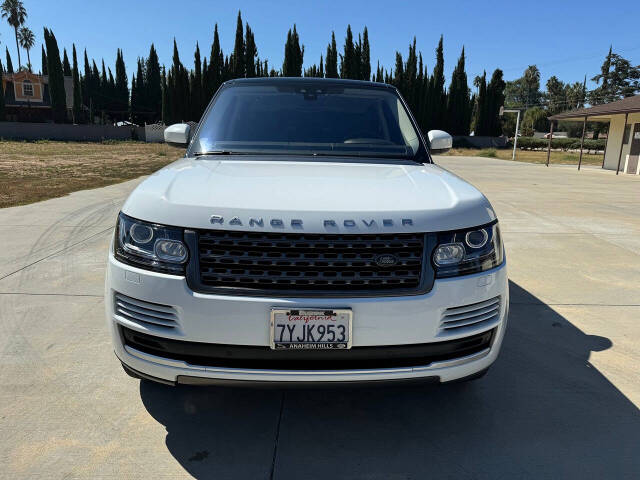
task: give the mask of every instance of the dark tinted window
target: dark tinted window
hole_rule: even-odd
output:
[[[200,131],[192,146],[192,154],[224,150],[247,153],[315,153],[325,155],[371,155],[407,157],[415,155],[419,146],[418,137],[399,98],[392,90],[376,88],[326,87],[295,85],[233,85],[222,90],[203,121]]]

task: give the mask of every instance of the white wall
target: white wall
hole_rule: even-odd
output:
[[[621,143],[623,139],[625,120],[624,114],[614,116],[611,119],[607,144],[605,159],[603,168],[613,170],[617,169]],[[633,130],[633,123],[640,123],[640,113],[633,113],[628,115],[627,124],[632,125],[631,130]],[[619,168],[622,170],[626,156],[629,152],[630,148],[630,138],[629,142],[623,146],[622,155],[622,160]]]

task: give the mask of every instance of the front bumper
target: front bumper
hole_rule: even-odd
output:
[[[142,376],[167,383],[235,383],[256,382],[293,383],[332,383],[407,380],[418,380],[446,382],[471,376],[488,368],[497,358],[505,331],[508,312],[508,286],[506,263],[490,271],[468,276],[437,280],[429,294],[411,296],[354,298],[276,298],[227,296],[196,293],[190,290],[184,278],[135,268],[121,263],[110,252],[107,270],[105,300],[107,321],[111,331],[116,355],[129,368]],[[298,369],[260,368],[260,362],[250,368],[203,365],[151,354],[125,344],[122,328],[171,340],[223,345],[269,347],[269,311],[274,308],[349,308],[353,310],[353,347],[408,346],[450,341],[493,331],[489,347],[471,354],[425,364],[385,368],[378,365],[374,368],[321,369],[303,370]],[[117,314],[114,307],[116,293],[138,300],[172,307],[175,312],[175,324],[170,328],[136,322]],[[474,304],[500,296],[500,313],[492,321],[454,330],[443,330],[442,319],[447,308]]]

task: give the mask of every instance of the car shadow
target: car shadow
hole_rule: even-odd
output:
[[[612,347],[607,338],[587,335],[518,285],[510,282],[511,308],[509,324],[501,355],[484,378],[465,384],[349,389],[265,390],[206,387],[169,387],[142,381],[140,388],[141,400],[152,417],[167,427],[166,445],[171,454],[195,478],[310,478],[388,479],[425,478],[600,478],[637,478],[640,474],[640,415],[637,407],[588,362],[590,353]]]

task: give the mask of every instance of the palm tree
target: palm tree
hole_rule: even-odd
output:
[[[24,26],[19,30],[19,37],[20,45],[27,51],[28,61],[28,69],[31,73],[32,69],[30,59],[30,50],[35,44],[35,35],[28,27]]]
[[[2,18],[7,18],[7,21],[14,29],[16,40],[16,46],[18,53],[18,69],[21,63],[20,56],[20,50],[18,42],[18,28],[23,25],[27,17],[27,13],[22,1],[23,0],[4,0],[0,7],[0,11],[2,15]]]

